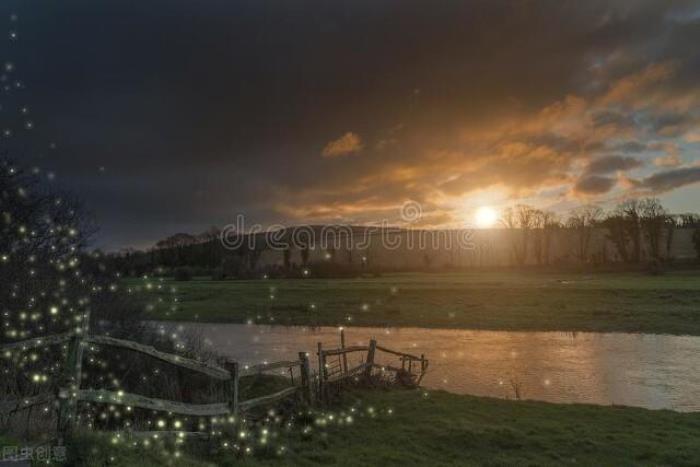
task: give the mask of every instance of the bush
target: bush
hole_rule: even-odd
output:
[[[193,275],[191,268],[183,267],[179,268],[174,271],[174,280],[179,281],[189,281],[192,279]]]

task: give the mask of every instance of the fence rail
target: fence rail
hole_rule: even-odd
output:
[[[25,351],[34,348],[65,343],[69,341],[74,334],[72,333],[64,333],[66,334],[61,334],[43,337],[39,337],[21,341],[7,344],[3,344],[0,348],[3,352],[16,350]]]
[[[286,398],[292,395],[297,393],[299,389],[298,387],[289,387],[275,393],[244,401],[239,404],[240,410],[247,410],[263,405],[268,405]]]
[[[246,366],[240,371],[241,376],[246,376],[258,374],[276,369],[283,368],[288,368],[300,365],[300,360],[295,360],[293,361],[284,361],[268,363],[264,363],[250,366]]]
[[[148,397],[136,394],[110,391],[104,390],[94,390],[82,389],[77,392],[76,396],[78,400],[96,403],[113,404],[160,411],[165,411],[183,415],[200,416],[215,416],[228,415],[230,411],[228,403],[194,404]]]
[[[59,407],[58,422],[58,431],[63,434],[74,429],[77,418],[77,406],[80,401],[125,406],[192,416],[214,416],[235,415],[239,412],[275,403],[293,396],[301,395],[302,399],[309,404],[327,401],[329,384],[338,384],[347,379],[360,375],[369,376],[373,368],[406,373],[420,382],[429,362],[424,358],[378,346],[373,338],[367,346],[345,346],[345,334],[341,329],[339,348],[323,350],[322,343],[318,343],[318,373],[315,387],[307,352],[299,352],[297,360],[264,363],[241,368],[237,361],[225,361],[224,367],[157,350],[151,346],[108,336],[82,335],[78,333],[69,333],[31,339],[0,346],[1,351],[27,350],[43,346],[67,344],[67,357],[62,380],[59,385],[58,396]],[[120,391],[80,388],[83,352],[86,345],[109,346],[140,353],[161,361],[205,375],[225,383],[226,401],[203,404],[197,404],[161,399]],[[241,401],[239,394],[239,381],[241,377],[257,375],[283,368],[290,369],[292,385],[276,392]],[[0,401],[0,413],[9,413],[52,402],[57,398],[54,394],[45,393],[29,397]],[[377,350],[400,357],[402,368],[377,364],[374,359]],[[347,355],[358,352],[366,352],[365,361],[349,369]],[[294,386],[293,370],[299,366],[300,377],[299,384]],[[138,432],[140,436],[149,436],[162,432]],[[414,375],[412,365],[417,362],[420,373]],[[328,357],[338,357],[338,361],[329,365]],[[177,432],[186,435],[197,435],[197,433]],[[408,361],[408,370],[404,367]]]
[[[223,368],[203,362],[160,351],[151,346],[129,341],[106,336],[89,336],[84,340],[89,343],[123,348],[145,354],[156,359],[194,371],[199,372],[216,379],[223,380],[228,380],[230,377],[230,372]]]
[[[417,360],[419,361],[423,359],[423,357],[420,357],[406,353],[392,350],[378,345],[377,344],[376,349],[386,353],[392,354],[396,356],[402,357],[413,360]]]
[[[19,410],[24,410],[39,405],[49,404],[54,401],[55,397],[54,394],[48,393],[44,393],[36,395],[17,399],[13,399],[0,401],[0,413],[10,413]]]
[[[338,355],[355,352],[364,351],[368,351],[370,347],[366,346],[354,346],[350,347],[342,347],[337,349],[325,350],[326,356],[331,356]]]

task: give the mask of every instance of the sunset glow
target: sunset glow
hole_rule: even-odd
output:
[[[245,465],[277,467],[309,465],[502,465],[700,465],[700,340],[700,52],[700,0],[574,1],[545,0],[375,1],[158,1],[5,0],[0,3],[0,343],[0,467],[7,465]]]
[[[493,227],[496,223],[498,219],[498,214],[496,210],[491,207],[487,206],[483,206],[478,209],[475,214],[474,219],[475,223],[478,228],[488,228]]]

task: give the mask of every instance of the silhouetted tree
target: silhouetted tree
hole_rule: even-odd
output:
[[[511,251],[512,260],[516,265],[521,266],[526,263],[528,255],[528,247],[530,239],[531,230],[535,226],[536,218],[536,210],[529,206],[525,205],[518,205],[513,208],[508,208],[504,210],[501,218],[501,222],[504,227],[510,231]]]
[[[533,229],[534,235],[534,253],[538,265],[544,265],[549,264],[550,260],[551,245],[554,232],[559,227],[559,223],[554,213],[548,211],[534,210],[534,216]]]
[[[654,198],[647,198],[640,202],[641,215],[640,220],[641,226],[649,245],[649,251],[652,258],[656,259],[660,259],[660,251],[661,243],[664,232],[664,228],[668,220],[668,216],[667,212],[658,199]]]
[[[76,325],[76,315],[87,306],[81,299],[90,294],[85,281],[80,281],[80,254],[96,228],[78,200],[70,195],[52,190],[39,171],[28,171],[6,159],[0,159],[0,285],[0,303],[2,307],[2,340],[24,339],[53,332],[61,332]],[[32,319],[22,318],[27,314],[34,315]]]
[[[700,260],[700,228],[696,228],[693,233],[692,238],[693,243],[696,253],[697,259]]]
[[[630,262],[630,254],[629,250],[630,238],[629,234],[630,230],[627,225],[628,220],[627,219],[622,205],[618,205],[613,212],[609,213],[602,223],[607,230],[606,238],[613,244],[622,261],[626,262]]]
[[[642,236],[640,220],[640,205],[639,201],[635,199],[624,201],[620,206],[625,221],[624,225],[628,236],[632,244],[632,248],[630,256],[631,261],[638,262],[641,260],[641,256]]]
[[[593,205],[586,205],[572,211],[567,223],[567,227],[574,233],[577,241],[576,251],[576,255],[583,264],[588,261],[589,248],[595,226],[598,224],[603,212],[600,207]]]

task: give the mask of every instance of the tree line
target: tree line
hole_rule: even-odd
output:
[[[655,261],[666,261],[672,258],[671,251],[676,229],[694,229],[692,239],[698,258],[700,258],[700,215],[692,213],[672,214],[655,198],[625,200],[607,212],[599,206],[590,204],[573,209],[567,217],[561,217],[553,212],[534,208],[527,205],[520,205],[504,210],[501,221],[502,226],[506,229],[517,230],[517,234],[512,236],[511,255],[513,264],[523,266],[532,257],[538,265],[546,265],[550,263],[553,238],[558,231],[567,230],[574,240],[574,255],[579,262],[584,263],[591,261],[591,245],[596,229],[605,232],[605,237],[613,246],[616,254],[623,263],[640,263],[644,258]]]
[[[646,262],[670,262],[675,232],[679,229],[693,229],[692,239],[697,256],[700,260],[700,215],[691,213],[683,214],[672,214],[655,198],[625,200],[608,211],[596,205],[583,205],[572,210],[565,216],[526,205],[519,205],[503,210],[500,222],[501,228],[512,231],[510,238],[510,259],[513,266],[532,264],[547,266],[553,263],[552,251],[556,238],[565,234],[572,244],[570,251],[575,262],[580,264],[618,262],[632,264]],[[217,278],[250,278],[260,276],[261,272],[288,277],[298,275],[309,265],[309,250],[302,248],[299,253],[300,263],[292,262],[290,249],[281,253],[283,260],[280,265],[260,267],[259,260],[266,247],[264,236],[254,242],[244,242],[236,249],[223,248],[220,238],[221,231],[214,226],[199,234],[178,233],[159,241],[147,252],[130,249],[106,256],[116,268],[126,275],[140,275],[160,271],[169,274],[180,272],[183,276],[201,275]],[[341,274],[340,269],[356,268],[350,263],[346,264],[334,250],[325,256],[332,258],[321,265],[315,265],[315,271],[320,268],[332,269],[332,275]],[[593,251],[595,232],[601,232],[615,251],[607,252]]]

